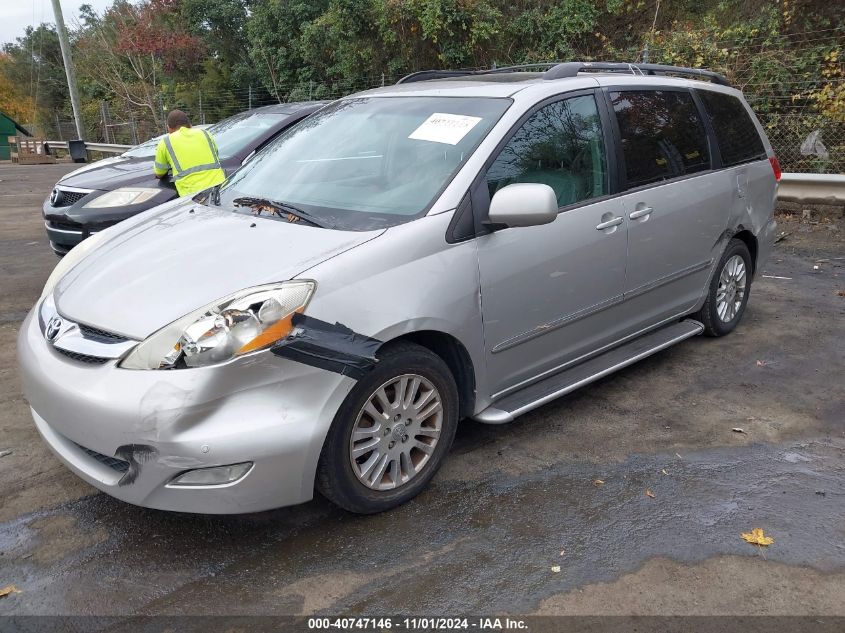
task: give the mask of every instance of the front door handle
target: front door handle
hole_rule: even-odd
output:
[[[649,216],[653,211],[653,207],[642,207],[637,209],[631,213],[630,212],[629,218],[633,220],[633,219],[637,219],[643,217]]]
[[[617,226],[623,223],[624,217],[618,216],[607,221],[599,223],[596,227],[597,230],[603,230]]]

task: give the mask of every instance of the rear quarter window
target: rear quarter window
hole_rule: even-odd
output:
[[[720,150],[723,166],[727,167],[750,161],[762,159],[766,157],[764,145],[746,108],[738,98],[731,95],[705,90],[698,90],[698,94],[704,106],[707,115],[713,127]]]
[[[691,94],[686,91],[642,90],[626,90],[609,93],[619,127],[625,166],[626,181],[629,189],[710,169],[710,158],[706,132]]]

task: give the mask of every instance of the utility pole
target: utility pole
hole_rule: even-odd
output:
[[[52,0],[53,9],[56,22],[57,34],[59,39],[61,51],[65,68],[78,139],[84,140],[82,121],[77,86],[72,61],[70,46],[61,8],[60,0]]]

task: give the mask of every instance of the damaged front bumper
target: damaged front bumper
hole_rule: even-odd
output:
[[[33,310],[23,323],[18,340],[18,355],[23,385],[38,430],[59,459],[84,480],[112,496],[137,505],[166,510],[215,514],[252,512],[305,502],[312,498],[315,470],[323,442],[336,411],[356,381],[346,376],[264,352],[215,367],[162,371],[124,370],[112,362],[94,366],[60,355],[44,339]],[[174,486],[174,479],[188,470],[252,462],[246,474],[229,484]]]

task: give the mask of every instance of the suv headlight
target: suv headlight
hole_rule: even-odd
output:
[[[157,188],[126,187],[117,189],[106,193],[91,200],[84,205],[83,208],[96,208],[117,207],[136,204],[140,204],[151,199],[162,190]]]
[[[316,287],[315,282],[298,280],[255,287],[237,292],[187,315],[156,332],[138,345],[119,365],[124,369],[167,369],[185,367],[194,368],[222,363],[242,355],[268,348],[288,335],[293,330],[292,315],[305,309]]]

